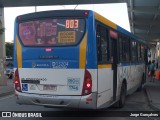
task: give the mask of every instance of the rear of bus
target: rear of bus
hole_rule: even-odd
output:
[[[21,104],[42,105],[42,106],[59,107],[89,108],[96,109],[96,100],[97,96],[96,91],[97,87],[96,74],[97,73],[95,68],[96,64],[96,56],[94,53],[96,52],[94,33],[94,28],[93,11],[76,11],[72,10],[64,11],[60,11],[53,11],[33,13],[24,15],[18,16],[15,21],[14,51],[14,71],[15,93],[17,99],[17,103]]]

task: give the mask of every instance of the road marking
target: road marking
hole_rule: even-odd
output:
[[[14,94],[10,95],[4,97],[0,97],[0,100],[2,100],[10,98],[14,96]]]

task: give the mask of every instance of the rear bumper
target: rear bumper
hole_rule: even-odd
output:
[[[91,109],[95,109],[97,108],[96,104],[97,100],[96,101],[97,97],[97,93],[92,93],[88,95],[84,96],[66,96],[50,95],[45,95],[35,94],[21,93],[16,91],[16,102],[19,104],[37,105],[52,107],[63,107],[74,108]]]

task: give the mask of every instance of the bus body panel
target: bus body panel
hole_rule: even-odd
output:
[[[17,55],[19,62],[18,64],[19,68],[18,67],[21,82],[22,92],[24,92],[23,90],[23,86],[27,87],[25,91],[26,92],[30,93],[49,94],[53,92],[45,91],[42,90],[45,89],[57,89],[56,95],[57,94],[62,95],[64,94],[65,95],[66,93],[62,91],[64,90],[70,95],[80,95],[82,90],[83,83],[84,77],[84,69],[78,69],[78,71],[74,68],[78,68],[81,63],[79,62],[86,63],[82,61],[77,60],[79,59],[79,55],[80,49],[72,47],[71,50],[65,50],[66,56],[67,56],[68,55],[70,54],[70,58],[64,58],[62,57],[66,57],[60,54],[62,54],[61,49],[60,50],[57,48],[53,48],[53,53],[47,53],[43,56],[49,56],[53,54],[57,55],[56,54],[56,51],[58,51],[57,53],[61,59],[55,60],[49,60],[43,59],[45,60],[38,59],[38,58],[45,53],[43,53],[44,49],[38,49],[40,48],[34,50],[33,49],[33,54],[30,56],[27,55],[30,53],[31,55],[29,48],[22,49],[22,51],[17,48],[18,53],[19,52],[21,51],[22,57],[18,57],[20,54]],[[32,80],[33,78],[33,82],[35,79],[39,79],[41,85],[39,85],[35,86],[37,91],[32,91],[28,89],[30,83],[22,83],[22,80]],[[27,57],[29,58],[33,58],[28,60],[23,56],[29,56]],[[65,88],[62,86],[70,86],[70,88]],[[38,54],[40,55],[37,55],[34,51],[39,51]],[[72,53],[73,54],[74,53],[76,54],[71,56]],[[69,93],[70,90],[75,92],[71,92]],[[76,76],[78,72],[78,76],[76,78]],[[57,85],[57,88],[54,88],[54,86],[56,87]],[[76,93],[77,90],[78,93]],[[71,69],[73,70],[68,70]],[[45,80],[40,80],[43,79]],[[68,82],[71,81],[70,83]],[[75,81],[76,83],[73,82]],[[51,85],[53,86],[48,86]],[[47,88],[42,88],[45,87]]]
[[[96,27],[96,22],[94,18],[94,12],[90,12],[88,17],[87,20],[86,24],[88,29],[88,35],[87,44],[87,48],[86,59],[87,57],[86,62],[86,68],[89,69],[96,69],[98,68],[97,63],[97,48],[96,33],[95,29]]]
[[[130,34],[117,25],[92,11],[87,11],[88,15],[82,14],[78,16],[78,19],[81,18],[85,19],[85,31],[80,41],[76,45],[66,46],[41,46],[37,47],[31,46],[24,46],[18,33],[18,29],[19,25],[17,19],[15,23],[15,33],[14,37],[15,41],[14,46],[14,71],[18,70],[22,92],[15,91],[17,98],[17,103],[22,104],[30,104],[47,106],[58,107],[72,107],[76,108],[97,109],[104,108],[109,106],[118,101],[120,97],[122,83],[125,79],[127,82],[127,94],[131,93],[130,91],[135,91],[138,86],[140,85],[142,76],[144,72],[144,64],[140,63],[125,64],[121,63],[117,65],[117,81],[116,86],[113,80],[114,72],[112,63],[102,64],[98,64],[97,55],[96,25],[96,19],[108,27],[108,29],[113,29],[118,31],[131,37],[135,37]],[[67,11],[62,12],[62,11],[53,12],[56,14],[52,16],[52,12],[46,12],[35,13],[27,15],[22,16],[22,23],[33,19],[52,18],[53,20],[57,16],[60,18],[65,16],[67,19]],[[82,95],[85,73],[86,69],[91,76],[92,82],[92,86],[90,95]],[[78,12],[72,11],[68,11],[71,18],[75,18]],[[113,101],[114,87],[116,87],[116,100]],[[84,13],[85,11],[80,11],[80,13]],[[63,24],[59,24],[60,26],[64,26]]]
[[[98,65],[98,94],[97,107],[99,107],[104,104],[108,102],[111,102],[111,100],[113,96],[113,70],[111,68],[111,64],[107,64],[109,65]]]
[[[73,108],[90,109],[97,109],[96,102],[97,95],[96,93],[92,93],[88,95],[84,96],[70,96],[66,95],[68,96],[62,95],[64,96],[52,95],[30,94],[16,92],[17,95],[18,93],[18,100],[16,102],[19,104],[35,105],[39,105],[49,107],[66,107]]]
[[[96,109],[97,95],[97,81],[96,56],[95,51],[96,53],[96,41],[94,35],[95,35],[94,30],[94,25],[89,23],[94,23],[93,12],[91,12],[86,20],[86,27],[86,31],[81,41],[78,45],[74,46],[54,47],[26,47],[21,44],[20,39],[16,34],[15,52],[18,54],[14,54],[16,59],[15,60],[15,72],[18,67],[19,76],[22,90],[22,93],[16,92],[18,95],[17,103],[22,104],[34,104],[48,106],[61,107],[65,106],[68,107],[72,107],[89,108]],[[91,75],[92,79],[92,94],[84,96],[81,96],[84,79],[85,69],[88,70]],[[50,52],[45,52],[46,48],[52,49]],[[60,101],[64,101],[64,105],[60,105]],[[31,83],[35,81],[41,81],[38,83]],[[41,103],[37,103],[38,100]],[[15,25],[18,27],[18,24]]]
[[[22,92],[40,94],[65,95],[81,95],[82,88],[83,84],[84,74],[84,70],[74,69],[40,69],[20,68],[19,71],[21,82],[22,88]],[[22,82],[22,80],[24,81],[29,80],[28,82],[34,81],[37,80],[41,82],[39,84],[29,83]]]
[[[112,64],[98,65],[99,66],[103,67],[102,68],[98,67],[98,93],[97,104],[97,108],[102,108],[107,107],[119,100],[120,96],[121,89],[122,83],[123,82],[126,80],[127,84],[126,83],[127,94],[131,94],[136,91],[139,86],[141,85],[142,77],[145,72],[144,73],[145,68],[143,62],[130,62],[130,63],[126,65],[121,65],[124,63],[120,63],[120,65],[117,65],[117,84],[116,95],[116,99],[117,100],[113,101],[113,73]],[[137,40],[138,38],[133,35],[119,26],[110,21],[107,20],[102,16],[95,13],[95,18],[102,23],[107,26],[108,29],[112,28],[112,29],[116,30],[133,38]],[[104,66],[110,66],[110,69],[104,68]],[[111,28],[108,28],[109,27]],[[117,40],[118,42],[118,39]]]
[[[142,81],[142,77],[144,73],[144,69],[145,65],[141,63],[137,64],[139,63],[132,64],[128,63],[130,64],[122,64],[118,65],[118,73],[117,75],[119,84],[118,85],[118,90],[120,93],[121,85],[124,79],[127,81],[127,94],[132,94],[140,85]]]
[[[22,62],[23,68],[39,68],[56,69],[60,69],[65,68],[63,69],[72,68],[78,68],[79,66],[79,47],[65,48],[67,47],[59,48],[52,48],[48,47],[50,48],[23,48],[22,54],[23,52],[22,58],[23,58]],[[46,52],[44,51],[48,49],[51,49],[51,52]],[[72,56],[69,56],[69,54],[72,54]]]
[[[36,69],[28,68],[20,68],[19,71],[21,83],[22,92],[29,93],[38,94],[42,94],[61,95],[81,95],[82,91],[83,82],[84,76],[84,70],[82,69],[46,69],[34,68]],[[93,85],[92,92],[96,92],[97,91],[96,82],[97,77],[96,72],[97,74],[96,70],[89,70],[91,69],[87,70],[91,73],[92,77]],[[39,83],[35,83],[33,82],[37,80],[41,82]],[[50,91],[48,87],[52,87]],[[25,81],[28,81],[26,84]],[[28,82],[30,81],[31,83]]]
[[[117,82],[117,92],[116,96],[117,100],[115,101],[118,101],[119,100],[122,83],[124,79],[127,81],[127,95],[132,93],[135,92],[140,85],[142,81],[142,76],[144,73],[144,66],[146,65],[139,63],[135,64],[124,64],[118,65]],[[99,66],[98,73],[98,93],[97,104],[97,108],[102,108],[107,107],[114,103],[116,103],[112,100],[113,98],[113,72],[111,68],[103,68],[102,67],[104,67],[104,65],[102,66],[101,64],[101,68]],[[105,65],[105,66],[106,67],[111,65]]]

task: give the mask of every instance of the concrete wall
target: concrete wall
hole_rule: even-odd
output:
[[[4,67],[6,53],[5,52],[5,34],[3,33],[4,34],[0,34],[0,85],[6,85],[7,84],[6,77],[5,76],[4,71],[5,67],[4,69],[5,65]],[[0,8],[0,28],[5,28],[4,25],[4,8]]]

